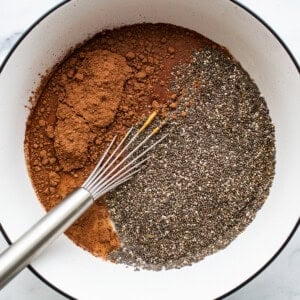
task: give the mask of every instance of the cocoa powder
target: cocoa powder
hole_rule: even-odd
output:
[[[196,33],[176,26],[163,24],[138,24],[100,33],[80,47],[76,49],[55,68],[47,78],[28,121],[25,142],[29,171],[33,185],[41,202],[48,211],[75,188],[81,185],[90,173],[110,141],[117,133],[119,141],[128,129],[140,121],[153,110],[159,110],[161,115],[165,116],[169,110],[176,110],[180,96],[169,91],[168,86],[172,69],[176,64],[188,61],[193,51],[206,46],[217,47],[212,42]],[[98,256],[105,257],[120,246],[120,242],[112,227],[107,208],[103,199],[99,199],[66,233],[76,244]]]
[[[122,96],[125,83],[130,77],[132,70],[127,64],[124,57],[106,50],[96,50],[85,54],[85,61],[75,69],[68,70],[67,74],[70,80],[64,87],[65,96],[63,101],[58,104],[56,115],[57,119],[54,136],[54,143],[55,151],[63,171],[70,171],[84,167],[88,157],[88,149],[96,137],[98,131],[110,125],[114,121]],[[64,78],[65,74],[61,76]]]

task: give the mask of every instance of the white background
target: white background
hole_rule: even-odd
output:
[[[240,290],[228,297],[228,300],[264,300],[268,299],[277,300],[300,300],[300,228],[294,236],[287,246],[280,255],[266,270],[250,283]],[[300,0],[241,0],[240,2],[247,6],[267,22],[282,38],[293,53],[297,60],[300,61]],[[59,0],[0,0],[0,64],[11,47],[21,34],[25,30],[40,16],[53,6],[60,2]],[[51,289],[34,276],[30,271],[26,269],[0,293],[0,299],[11,300],[61,300],[65,298]],[[3,237],[0,235],[0,252],[6,247],[6,243]]]

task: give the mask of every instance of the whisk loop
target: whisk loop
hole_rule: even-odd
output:
[[[164,139],[167,135],[164,136],[143,151],[134,158],[130,160],[137,151],[152,137],[160,130],[161,126],[157,127],[126,155],[126,151],[143,131],[149,126],[157,114],[155,110],[148,118],[142,126],[127,143],[125,143],[134,128],[129,130],[119,144],[115,148],[112,153],[108,155],[116,140],[116,135],[113,139],[101,157],[94,170],[84,183],[82,187],[90,192],[95,200],[104,194],[121,184],[132,178],[133,175],[140,171],[140,166],[149,159],[143,157],[154,147]]]

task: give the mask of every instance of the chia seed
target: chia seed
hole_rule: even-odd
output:
[[[120,249],[110,254],[109,258],[116,263],[124,263],[135,267],[154,270],[178,268],[192,264],[225,247],[245,229],[267,198],[274,174],[275,156],[274,128],[269,117],[267,105],[255,84],[240,64],[224,51],[208,48],[194,53],[190,63],[177,66],[172,73],[171,88],[174,92],[183,93],[176,113],[188,112],[184,118],[172,119],[163,130],[169,136],[151,152],[151,157],[145,169],[131,180],[108,195],[106,201],[122,244]],[[186,102],[193,103],[187,110]],[[195,83],[200,82],[200,87]]]

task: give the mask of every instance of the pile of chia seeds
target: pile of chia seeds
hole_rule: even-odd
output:
[[[108,195],[106,200],[118,234],[122,242],[121,249],[110,254],[110,260],[140,268],[155,270],[184,267],[198,261],[229,244],[253,219],[268,195],[274,174],[275,156],[274,128],[271,122],[266,104],[257,87],[243,68],[227,52],[216,49],[206,49],[194,53],[191,63],[177,66],[173,73],[171,89],[176,92],[184,92],[178,110],[186,112],[186,103],[193,103],[187,111],[187,117],[171,120],[163,131],[169,135],[152,153],[145,169],[134,178]]]

